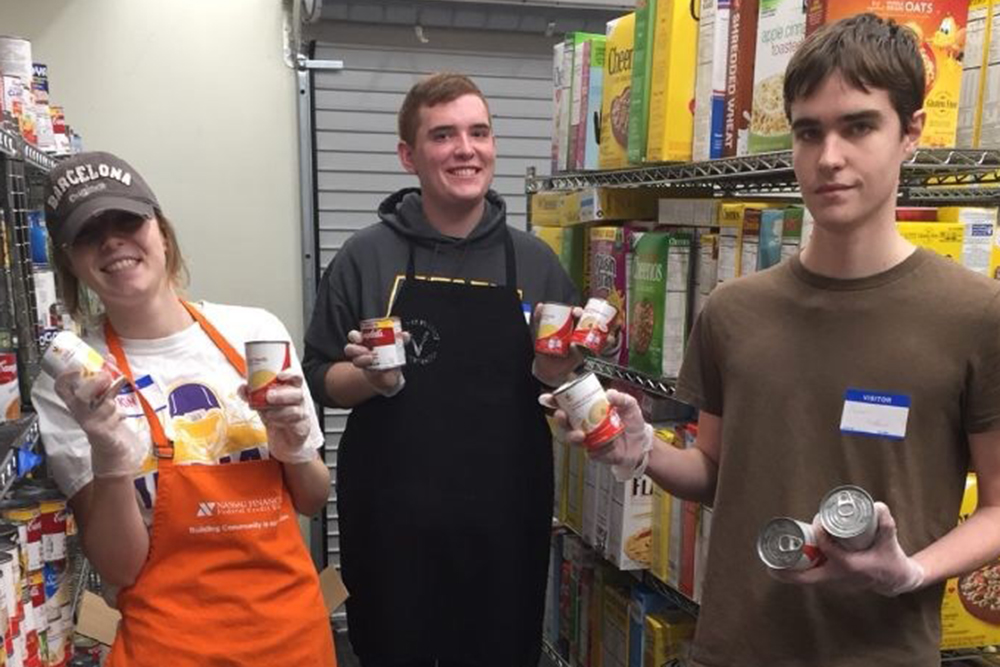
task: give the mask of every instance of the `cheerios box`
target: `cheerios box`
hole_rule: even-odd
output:
[[[997,593],[996,581],[1000,578],[1000,561],[996,561],[970,574],[947,580],[941,613],[942,629],[941,648],[947,650],[988,646],[1000,644],[1000,598]],[[959,524],[967,519],[976,508],[978,496],[976,476],[969,473],[958,520]]]
[[[604,169],[628,167],[628,145],[634,45],[635,17],[634,12],[608,22],[603,76],[604,84],[602,93],[601,124],[598,167]]]
[[[886,2],[882,0],[809,0],[806,33],[810,34],[824,24],[860,13],[871,12],[912,29],[918,37],[925,67],[926,93],[924,107],[927,115],[920,146],[934,148],[955,146],[963,75],[963,58],[967,57],[966,44],[969,0],[922,0],[918,2]]]
[[[621,570],[633,570],[648,569],[651,563],[652,553],[652,507],[654,483],[646,476],[639,479],[622,482],[612,481],[608,517],[608,531],[605,549],[605,557]]]

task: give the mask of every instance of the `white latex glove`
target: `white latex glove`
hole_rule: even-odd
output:
[[[876,501],[875,508],[878,524],[875,540],[871,547],[864,551],[851,551],[843,548],[824,531],[817,516],[813,522],[818,547],[826,556],[825,563],[812,569],[796,571],[788,570],[768,570],[772,576],[780,581],[797,584],[822,584],[827,583],[853,590],[870,590],[888,597],[893,597],[919,589],[923,585],[925,574],[921,565],[904,553],[898,541],[896,524],[887,505]]]
[[[113,379],[105,370],[85,378],[76,370],[59,375],[53,387],[86,435],[91,446],[91,462],[94,478],[135,477],[149,451],[149,445],[140,441],[136,433],[126,426],[119,413],[113,396],[109,394],[99,401],[94,398],[107,391]]]
[[[290,370],[284,370],[277,374],[277,383],[267,390],[266,399],[269,407],[257,410],[267,432],[269,454],[281,462],[290,464],[307,463],[319,456],[316,448],[305,446],[312,427],[311,416],[305,405],[305,395],[302,389],[303,383],[302,376]],[[242,385],[239,393],[242,398],[247,399],[247,386]]]
[[[588,455],[594,460],[610,465],[615,478],[621,482],[640,477],[644,474],[653,445],[653,429],[644,419],[637,401],[633,396],[610,388],[606,394],[609,403],[617,409],[625,428],[624,432],[618,437],[601,447],[588,451]],[[572,428],[564,411],[556,409],[554,416],[559,427],[566,429],[565,441],[572,444],[582,446],[586,434],[581,430]],[[551,394],[542,394],[539,399],[543,406],[554,408],[556,404]]]
[[[362,370],[366,379],[377,393],[385,397],[392,397],[399,393],[405,385],[405,378],[400,368],[379,371],[369,369],[374,360],[371,350],[363,344],[362,332],[353,329],[348,334],[349,343],[345,346],[344,351],[347,358],[356,367]],[[404,343],[408,343],[410,338],[408,332],[402,332]]]

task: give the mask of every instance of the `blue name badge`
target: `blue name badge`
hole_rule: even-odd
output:
[[[848,389],[846,392],[840,428],[842,433],[880,437],[897,440],[902,440],[905,436],[911,401],[909,396],[854,389]]]
[[[530,327],[532,323],[532,315],[533,311],[532,306],[529,302],[522,302],[522,310],[527,324]]]

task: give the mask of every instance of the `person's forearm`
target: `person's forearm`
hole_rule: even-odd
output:
[[[149,544],[149,533],[143,521],[136,498],[133,481],[127,477],[97,478],[81,491],[87,497],[83,500],[88,505],[80,525],[85,555],[104,581],[119,587],[125,587],[134,584],[148,556]]]
[[[654,438],[654,443],[646,473],[656,484],[671,494],[686,500],[697,501],[707,505],[713,504],[717,480],[717,465],[698,448],[681,449],[670,446]]]
[[[924,568],[924,584],[930,584],[973,571],[988,562],[996,559],[1000,551],[1000,507],[984,507],[978,509],[964,522],[936,541],[912,556]]]
[[[325,387],[327,395],[339,408],[353,408],[377,395],[377,393],[371,384],[366,378],[363,371],[355,366],[349,361],[332,363],[327,372],[325,378]]]
[[[325,463],[320,457],[309,462],[295,464],[283,463],[282,466],[285,483],[290,492],[295,510],[301,514],[310,516],[321,510],[327,502],[330,492],[330,473]]]

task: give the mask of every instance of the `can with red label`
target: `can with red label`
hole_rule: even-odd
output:
[[[280,372],[291,367],[291,350],[289,341],[248,341],[245,345],[246,364],[250,406],[255,409],[260,409],[269,407],[266,396],[269,389],[280,383],[277,377]]]
[[[69,331],[60,331],[53,339],[41,360],[41,369],[53,379],[68,371],[78,371],[84,377],[89,377],[103,371],[111,375],[112,381],[108,389],[92,399],[95,405],[101,402],[109,395],[115,395],[128,380],[116,367],[109,363],[96,351],[75,334]]]
[[[17,356],[14,350],[0,349],[0,423],[16,420],[21,416],[20,394],[18,378]]]
[[[599,354],[605,347],[611,327],[618,314],[618,309],[606,300],[597,298],[590,298],[585,305],[583,313],[572,334],[571,343],[582,347],[595,354]]]
[[[552,393],[557,404],[566,414],[572,428],[582,430],[585,434],[584,446],[589,449],[596,448],[612,440],[624,431],[624,426],[616,409],[608,402],[604,389],[596,375],[592,373],[586,373],[566,383]]]
[[[535,345],[536,352],[552,356],[564,357],[568,354],[573,333],[573,306],[557,303],[542,303],[539,317]]]
[[[868,549],[874,542],[878,527],[878,521],[872,496],[862,488],[852,485],[843,485],[833,489],[821,501],[819,515],[821,524],[826,532],[847,550],[858,551]]]
[[[401,367],[406,364],[405,347],[403,338],[401,320],[397,317],[366,319],[360,323],[363,344],[372,351],[373,361],[369,369],[382,371]]]
[[[5,519],[18,526],[19,544],[21,551],[21,568],[23,572],[40,571],[43,563],[42,554],[42,537],[41,514],[39,506],[30,500],[14,498],[0,500],[0,514]]]
[[[820,565],[826,558],[818,548],[815,533],[811,524],[786,517],[778,517],[770,520],[759,533],[757,547],[759,557],[767,566],[777,570],[804,570]]]
[[[41,515],[42,545],[42,562],[60,562],[65,560],[66,556],[67,509],[65,497],[58,489],[35,483],[17,488],[12,494],[15,499],[28,501],[37,504]]]

